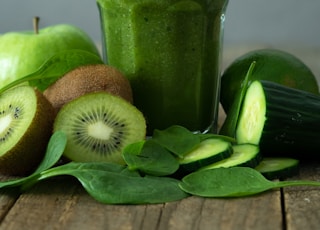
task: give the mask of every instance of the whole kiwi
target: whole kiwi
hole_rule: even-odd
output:
[[[44,91],[44,94],[54,107],[56,111],[59,111],[63,105],[85,94],[92,92],[105,91],[109,93],[114,95],[119,96],[131,103],[133,103],[132,89],[128,80],[120,71],[115,68],[105,64],[97,64],[93,65],[89,65],[81,66],[67,73],[50,86]]]
[[[45,98],[41,92],[29,86],[25,85],[12,88],[0,95],[0,174],[19,176],[25,175],[31,173],[38,165],[44,156],[48,142],[51,136],[52,132],[54,118],[53,113],[54,109],[48,100]]]

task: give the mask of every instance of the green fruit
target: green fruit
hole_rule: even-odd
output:
[[[16,79],[23,77],[34,72],[48,59],[60,51],[72,49],[78,49],[90,52],[99,55],[97,48],[89,36],[82,30],[74,26],[66,24],[61,24],[41,29],[38,34],[31,31],[19,32],[9,32],[0,36],[0,77],[1,81],[0,88]]]
[[[146,133],[146,122],[141,112],[135,107],[124,99],[106,92],[96,92],[86,94],[77,98],[66,104],[59,110],[54,125],[54,131],[60,130],[66,133],[67,137],[67,145],[63,155],[72,161],[83,162],[110,162],[124,164],[122,153],[123,148],[129,144],[144,140]]]
[[[221,88],[220,101],[226,113],[230,110],[231,105],[235,98],[236,92],[241,88],[242,84],[250,65],[253,61],[257,61],[249,82],[256,80],[266,80],[271,81],[291,87],[317,94],[320,92],[316,78],[312,72],[303,62],[293,55],[283,51],[270,49],[262,49],[260,50],[255,50],[247,53],[239,57],[229,66],[226,69],[222,75],[221,82]]]
[[[0,168],[0,172],[3,174],[14,175],[23,175],[31,173],[34,168],[40,163],[45,153],[47,144],[52,133],[53,119],[53,107],[40,92],[29,86],[19,86],[8,90],[0,95]]]

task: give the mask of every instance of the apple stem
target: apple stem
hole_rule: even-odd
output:
[[[40,17],[36,16],[33,18],[33,24],[34,32],[35,34],[39,34],[39,23]]]

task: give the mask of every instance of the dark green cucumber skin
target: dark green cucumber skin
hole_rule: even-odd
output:
[[[278,156],[286,156],[304,158],[316,158],[320,159],[320,153],[319,149],[320,141],[320,95],[316,95],[308,92],[287,87],[273,82],[265,81],[260,81],[263,87],[266,100],[266,119],[260,141],[260,149],[263,155]]]
[[[218,154],[211,156],[207,158],[198,160],[194,162],[184,163],[186,164],[180,164],[180,166],[179,170],[183,171],[181,172],[189,173],[193,172],[203,167],[214,163],[227,158],[230,157],[233,152],[232,145],[230,144],[226,150]]]
[[[257,155],[253,158],[247,161],[240,164],[235,165],[232,167],[249,167],[253,168],[257,166],[261,161],[263,158],[263,156],[262,156],[260,148],[258,148],[256,154]],[[251,144],[237,144],[240,145],[253,145]]]
[[[283,180],[299,174],[299,168],[297,165],[296,167],[292,167],[281,171],[274,172],[270,171],[271,172],[265,172],[261,173],[264,177],[270,180],[278,179]]]
[[[269,159],[265,158],[259,163],[263,163],[263,161],[265,161],[267,166],[266,165],[264,171],[260,171],[256,168],[264,177],[270,180],[278,179],[282,180],[298,175],[300,170],[300,161],[295,159],[292,159],[292,161],[289,157],[288,159],[291,163],[284,166],[282,162],[281,164],[282,164],[281,168],[280,166],[276,168],[272,166],[271,165],[267,171],[266,168],[267,167],[268,167],[268,160]],[[283,161],[287,161],[287,159],[282,160],[284,159],[282,158],[275,157],[270,159],[272,159],[272,161],[276,161],[278,160],[279,162]]]

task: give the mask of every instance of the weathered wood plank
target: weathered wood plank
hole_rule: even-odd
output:
[[[15,203],[18,198],[20,194],[20,193],[19,189],[15,188],[9,188],[5,189],[1,189],[0,192],[0,222],[3,220],[9,211]],[[0,174],[0,181],[5,181],[15,179],[12,177],[10,177]]]
[[[20,193],[18,190],[14,189],[4,189],[0,191],[0,222],[3,220],[9,211],[13,206],[18,198]]]
[[[184,229],[188,230],[199,229],[204,230],[221,229],[225,230],[232,229],[282,229],[282,220],[280,198],[280,192],[276,191],[272,191],[261,195],[248,198],[226,199],[208,199],[193,197],[188,198],[176,203],[166,205],[170,206],[174,204],[175,208],[162,218],[165,226],[159,229]]]
[[[164,230],[194,230],[199,229],[203,230],[220,229],[226,230],[231,229],[282,229],[282,223],[280,195],[280,191],[273,191],[255,197],[236,199],[207,199],[196,197],[190,197],[181,201],[155,205],[108,205],[99,203],[91,198],[82,188],[76,180],[61,178],[57,178],[53,180],[42,182],[30,191],[22,194],[0,225],[0,229],[12,230],[17,229],[57,229],[61,230],[66,229],[88,230],[86,229],[149,230],[155,229]]]
[[[285,206],[284,208],[286,220],[287,229],[290,230],[301,230],[299,229],[318,230],[320,227],[320,187],[292,187],[290,188],[284,188],[284,202]],[[312,163],[302,164],[299,176],[292,178],[292,180],[298,179],[311,180],[320,180],[320,162],[314,162]]]
[[[57,221],[68,212],[68,208],[71,206],[74,201],[73,195],[74,191],[77,186],[73,183],[67,183],[67,181],[62,181],[60,177],[59,185],[61,186],[56,186],[55,181],[48,181],[48,183],[41,183],[33,189],[29,191],[22,194],[10,210],[1,223],[0,229],[50,229],[48,225],[51,220]]]

